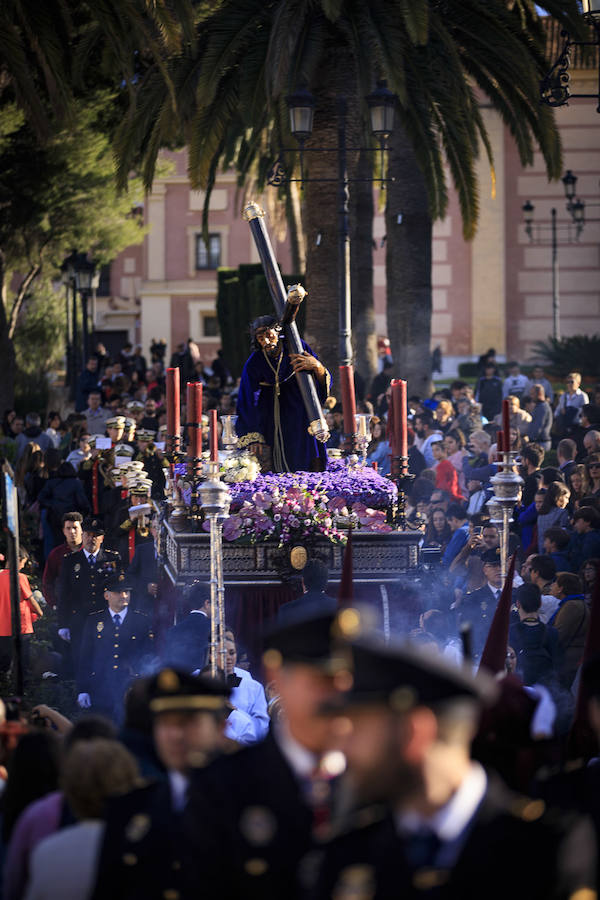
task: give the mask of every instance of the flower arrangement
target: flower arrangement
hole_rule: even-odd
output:
[[[254,455],[247,453],[240,453],[226,459],[220,466],[220,474],[225,482],[229,484],[233,484],[243,482],[253,483],[260,472],[260,465],[257,459]]]
[[[296,485],[281,489],[275,485],[270,491],[262,490],[255,491],[251,498],[244,501],[238,511],[227,519],[223,526],[223,536],[226,541],[233,541],[244,538],[248,539],[253,543],[269,540],[277,540],[279,548],[291,542],[305,540],[312,537],[326,537],[334,543],[344,543],[346,539],[334,524],[332,512],[329,508],[329,498],[324,492],[314,488],[302,487]]]
[[[355,510],[357,504],[363,504],[365,508],[376,510],[385,510],[393,503],[397,495],[396,485],[370,468],[349,468],[344,460],[330,460],[326,471],[319,473],[310,472],[258,474],[254,480],[240,481],[231,486],[232,510],[240,509],[245,502],[250,501],[256,492],[271,493],[275,490],[286,491],[290,488],[297,487],[311,491],[315,490],[327,496],[328,500],[336,498],[344,500],[344,505],[351,505]]]

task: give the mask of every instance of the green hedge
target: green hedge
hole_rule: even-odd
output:
[[[218,279],[217,310],[222,346],[226,363],[234,378],[240,375],[250,350],[250,340],[249,325],[256,318],[262,315],[274,314],[274,310],[261,264],[242,264],[236,268],[222,268],[218,270]],[[295,274],[281,276],[285,286],[303,281],[303,276]],[[305,308],[302,304],[297,317],[298,326],[302,334],[305,321]]]

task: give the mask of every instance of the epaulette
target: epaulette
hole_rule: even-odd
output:
[[[536,775],[536,780],[541,782],[546,781],[561,775],[567,775],[580,770],[586,767],[586,761],[582,758],[572,760],[568,760],[563,764],[548,765],[541,768]]]
[[[129,519],[127,519],[119,526],[121,530],[128,530],[132,528],[133,526],[133,522]]]
[[[382,804],[373,804],[350,813],[338,822],[332,823],[327,836],[329,841],[343,836],[352,832],[364,830],[383,821],[388,814],[388,809]]]
[[[105,611],[106,611],[106,608],[102,608],[101,610],[93,610],[92,612],[88,613],[88,617],[96,617],[103,616]]]
[[[533,799],[529,797],[521,795],[517,795],[513,800],[510,807],[510,813],[516,818],[526,822],[532,822],[536,821],[542,817],[546,810],[546,803],[541,799]]]
[[[84,460],[81,464],[80,469],[87,471],[88,471],[92,468],[94,460],[89,459],[88,460]]]
[[[102,550],[107,556],[119,558],[121,556],[118,552],[111,549]]]

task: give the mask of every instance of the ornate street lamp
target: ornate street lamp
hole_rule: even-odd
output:
[[[552,107],[558,107],[567,105],[570,99],[589,98],[598,100],[597,110],[600,114],[600,63],[598,74],[598,92],[591,94],[572,94],[570,90],[570,79],[571,51],[573,47],[587,47],[600,48],[600,0],[582,0],[582,10],[584,17],[593,30],[595,40],[587,41],[572,40],[568,31],[562,29],[561,36],[564,40],[563,46],[558,57],[540,83],[540,98],[542,102]]]
[[[96,269],[95,263],[89,261],[86,254],[81,253],[76,255],[76,259],[74,263],[74,279],[75,289],[79,292],[82,302],[82,330],[83,364],[85,365],[87,361],[89,352],[89,332],[88,309],[88,300],[93,290],[97,288],[99,284],[99,273]]]

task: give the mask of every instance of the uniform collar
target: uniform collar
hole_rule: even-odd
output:
[[[426,818],[414,812],[400,812],[396,814],[395,819],[396,827],[399,832],[406,835],[415,834],[422,830],[429,830],[434,832],[440,840],[445,843],[457,840],[469,825],[482,801],[487,788],[487,776],[482,766],[477,763],[473,762],[466,776],[457,790],[446,804],[431,817]]]
[[[274,736],[277,744],[285,759],[297,778],[309,778],[317,766],[319,761],[318,755],[309,750],[297,741],[291,734],[288,726],[284,723],[280,723],[274,730]]]

